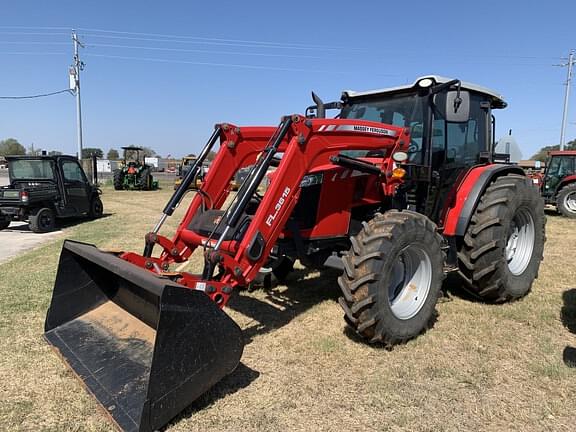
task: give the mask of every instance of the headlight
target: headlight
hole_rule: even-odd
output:
[[[322,172],[317,174],[310,174],[303,177],[301,182],[300,185],[301,188],[308,187],[316,185],[321,184],[323,180],[323,176]]]

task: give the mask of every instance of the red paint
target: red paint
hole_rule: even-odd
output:
[[[212,286],[213,292],[207,294],[221,306],[225,306],[229,295],[228,288],[248,284],[267,260],[271,249],[281,235],[290,236],[283,230],[300,196],[300,182],[305,174],[322,171],[324,175],[316,223],[313,229],[301,232],[304,238],[318,238],[346,236],[348,232],[351,209],[357,206],[380,203],[386,196],[394,193],[396,187],[402,180],[390,178],[390,173],[393,167],[391,156],[394,151],[406,150],[409,140],[407,129],[368,121],[343,119],[306,119],[301,116],[293,116],[293,124],[279,150],[284,155],[274,174],[270,176],[270,185],[241,241],[223,241],[218,257],[209,254],[216,241],[210,241],[207,247],[208,256],[217,260],[224,273],[220,281],[202,281],[199,276],[183,273],[172,277],[180,283],[191,288]],[[202,192],[195,195],[172,240],[158,235],[147,238],[164,248],[160,258],[147,258],[131,253],[121,255],[124,259],[152,271],[168,264],[187,260],[197,247],[204,247],[209,240],[187,228],[201,206],[219,210],[230,193],[230,181],[239,169],[253,164],[277,129],[270,127],[237,127],[233,125],[222,125],[221,146],[201,187]],[[365,159],[380,166],[383,174],[379,177],[353,174],[351,170],[332,164],[329,158],[345,150],[382,150],[385,157]],[[258,260],[250,261],[247,252],[250,244],[258,233],[264,240],[264,252]]]
[[[472,190],[476,185],[479,178],[487,168],[489,170],[490,164],[473,168],[469,170],[461,181],[460,185],[452,189],[457,191],[454,199],[447,201],[449,208],[445,210],[443,235],[450,236],[455,235],[459,217],[468,198]]]

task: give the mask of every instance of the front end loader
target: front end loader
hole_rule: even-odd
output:
[[[341,101],[324,104],[315,94],[306,115],[283,116],[278,127],[239,127],[229,124],[219,124],[164,209],[156,226],[146,235],[143,253],[100,250],[92,245],[67,240],[63,247],[52,300],[46,321],[46,340],[54,347],[122,430],[151,431],[161,427],[238,365],[243,350],[242,331],[222,310],[237,288],[249,286],[264,268],[286,275],[296,259],[309,268],[330,267],[343,271],[337,282],[343,296],[339,299],[347,325],[369,343],[390,346],[415,338],[432,325],[443,280],[449,271],[459,274],[463,289],[486,301],[501,302],[526,296],[537,274],[544,245],[543,202],[520,168],[493,162],[493,117],[490,110],[506,106],[500,95],[473,84],[428,75],[411,85],[372,92],[345,92]],[[171,239],[160,234],[160,229],[181,202],[215,144],[221,144],[204,181]],[[205,261],[201,275],[177,270],[198,249]],[[249,170],[236,195],[227,201],[235,174],[244,168]],[[339,109],[338,118],[325,118],[327,109]]]

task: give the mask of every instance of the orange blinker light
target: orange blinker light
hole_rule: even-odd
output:
[[[402,179],[406,174],[406,170],[402,168],[397,167],[392,170],[392,175],[390,176],[394,179]]]

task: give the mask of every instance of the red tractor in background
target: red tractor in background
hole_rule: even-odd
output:
[[[476,85],[435,76],[425,76],[406,86],[367,92],[344,91],[340,102],[324,103],[313,93],[314,103],[305,114],[285,116],[278,127],[241,127],[220,123],[165,208],[157,225],[146,235],[144,253],[102,251],[91,245],[67,240],[63,247],[52,300],[45,324],[45,336],[122,429],[148,431],[159,428],[238,365],[243,349],[242,330],[222,310],[237,288],[249,285],[263,268],[269,268],[280,277],[288,273],[295,259],[310,267],[334,267],[343,271],[337,282],[343,294],[339,301],[349,327],[368,342],[390,346],[412,339],[430,327],[446,273],[459,273],[463,288],[486,301],[501,302],[520,298],[529,292],[543,256],[545,220],[541,195],[519,167],[494,162],[494,110],[507,106],[499,94]],[[194,197],[173,238],[159,234],[162,225],[180,203],[209,152],[219,141],[220,147],[203,184]],[[202,275],[176,271],[200,247],[205,264]],[[229,205],[224,208],[235,173],[251,165],[250,171]],[[339,110],[335,118],[325,118],[327,109]]]
[[[569,150],[565,151],[552,151],[550,152],[542,182],[542,194],[547,204],[555,205],[558,211],[564,216],[571,218],[576,218],[576,150]]]

